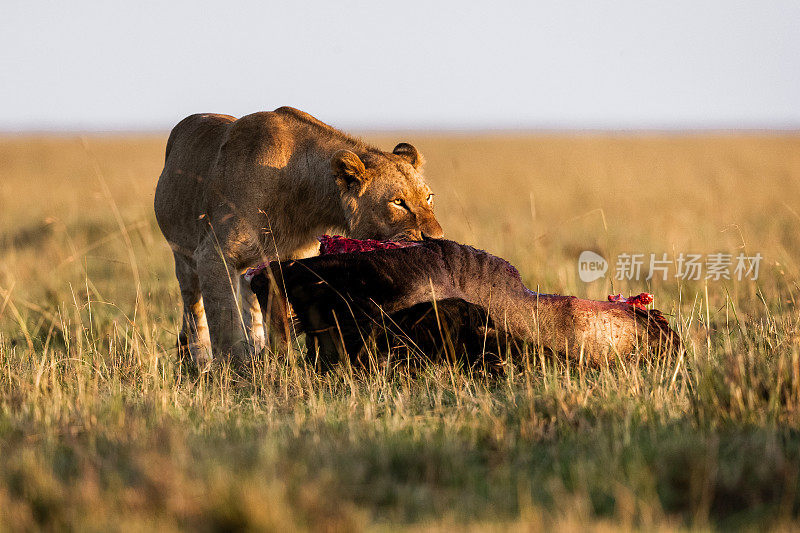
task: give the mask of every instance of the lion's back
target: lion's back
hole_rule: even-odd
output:
[[[156,186],[154,205],[156,217],[162,232],[173,247],[191,253],[202,236],[201,225],[213,222],[216,217],[225,216],[225,206],[235,206],[237,211],[258,214],[260,209],[281,203],[298,179],[297,173],[319,173],[328,167],[328,161],[311,161],[310,156],[320,155],[321,151],[312,147],[334,142],[342,133],[301,111],[286,106],[270,112],[257,112],[238,118],[229,115],[206,113],[191,115],[180,121],[173,129],[167,142],[164,168]],[[303,164],[296,168],[291,159],[299,152],[304,151]],[[281,213],[286,209],[273,209],[273,212]]]
[[[214,164],[229,127],[236,119],[232,116],[206,113],[191,115],[180,121],[172,130],[167,142],[164,168],[157,183],[154,204],[156,217],[162,231],[170,242],[176,244],[191,245],[179,236],[190,232],[187,226],[195,224],[203,197],[202,193],[209,179],[209,172]]]
[[[339,152],[348,151],[370,168],[369,186],[371,194],[359,195],[360,218],[374,224],[363,233],[384,237],[432,226],[431,235],[442,231],[426,204],[420,212],[428,218],[408,218],[403,227],[386,215],[385,190],[394,191],[400,183],[416,197],[424,199],[428,190],[417,169],[420,165],[401,155],[385,152],[320,121],[307,113],[286,106],[274,111],[253,113],[237,119],[228,115],[200,114],[189,116],[174,127],[167,144],[165,165],[156,188],[155,203],[156,217],[163,233],[174,248],[191,254],[201,242],[211,223],[219,240],[248,249],[241,253],[248,256],[270,239],[270,248],[287,257],[304,256],[318,234],[329,230],[346,231],[349,218],[357,218],[353,212],[344,213],[335,194],[341,191],[333,178],[332,157]],[[416,158],[422,159],[412,146]]]

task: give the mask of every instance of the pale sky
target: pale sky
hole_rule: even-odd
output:
[[[53,130],[166,130],[186,115],[199,111],[239,115],[291,104],[337,126],[358,129],[586,129],[777,128],[800,129],[800,2],[789,0],[740,2],[727,0],[498,2],[370,1],[359,2],[147,1],[0,1],[0,131]]]

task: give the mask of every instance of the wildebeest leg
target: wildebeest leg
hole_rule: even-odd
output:
[[[211,346],[203,301],[200,290],[199,280],[194,260],[178,252],[174,252],[175,271],[179,284],[183,303],[182,326],[178,342],[179,349],[186,349],[193,361],[198,364],[203,364],[211,360]]]

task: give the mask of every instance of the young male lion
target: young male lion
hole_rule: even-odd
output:
[[[241,274],[248,267],[265,260],[300,258],[315,254],[318,235],[334,230],[359,238],[420,240],[423,236],[440,237],[443,232],[433,213],[431,192],[420,172],[423,158],[411,144],[399,143],[390,154],[349,136],[294,108],[282,107],[272,112],[255,113],[241,118],[215,114],[194,114],[181,121],[172,131],[167,142],[165,165],[157,185],[154,204],[157,221],[172,249],[183,302],[183,320],[180,342],[186,345],[195,360],[202,362],[216,356],[232,356],[237,360],[264,345],[264,325],[256,296],[242,283],[242,310],[237,303]]]

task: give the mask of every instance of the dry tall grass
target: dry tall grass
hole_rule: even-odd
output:
[[[180,308],[170,255],[152,216],[152,193],[163,159],[164,137],[10,138],[0,139],[0,529],[72,528],[301,528],[343,530],[403,525],[445,529],[468,523],[478,528],[535,527],[565,529],[614,526],[652,528],[796,525],[800,507],[800,316],[796,302],[800,269],[800,137],[542,136],[426,137],[407,135],[427,155],[429,180],[437,195],[437,212],[448,237],[486,249],[517,264],[528,287],[600,299],[613,292],[651,292],[688,342],[685,358],[595,371],[551,360],[535,360],[525,372],[485,379],[453,365],[430,366],[418,374],[341,370],[321,377],[296,356],[267,358],[249,382],[233,384],[225,371],[193,381],[175,367],[174,348]],[[577,255],[588,248],[612,260],[620,253],[760,253],[765,257],[758,281],[613,281],[580,282],[577,273]],[[374,138],[384,148],[399,138]]]

